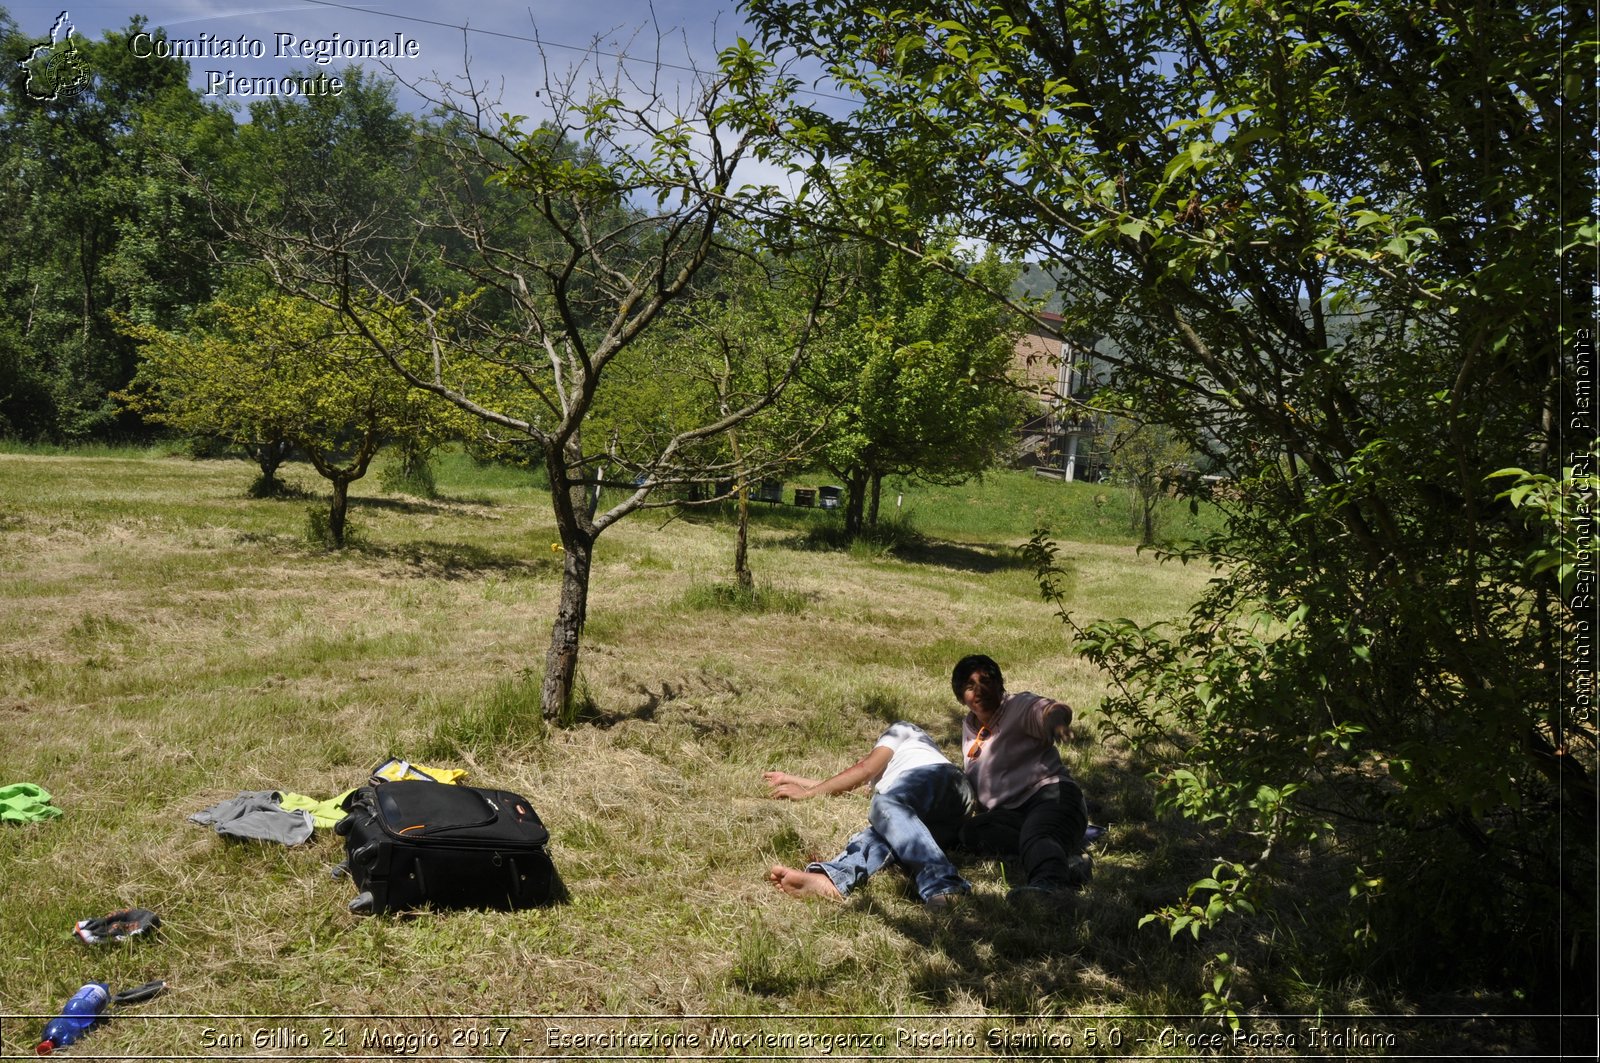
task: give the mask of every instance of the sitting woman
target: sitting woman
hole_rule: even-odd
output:
[[[969,655],[956,664],[951,679],[953,694],[968,711],[962,723],[966,774],[981,810],[962,825],[961,845],[981,857],[1019,857],[1027,882],[1007,895],[1014,902],[1033,895],[1046,897],[1081,888],[1088,878],[1091,864],[1080,853],[1089,819],[1084,796],[1063,765],[1055,743],[1064,740],[1073,715],[1068,705],[1031,692],[1006,693],[1000,667],[987,655]]]

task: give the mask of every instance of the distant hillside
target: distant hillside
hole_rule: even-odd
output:
[[[1012,290],[1013,297],[1044,301],[1044,309],[1051,312],[1059,312],[1062,304],[1061,296],[1056,278],[1046,268],[1030,263],[1025,265]]]

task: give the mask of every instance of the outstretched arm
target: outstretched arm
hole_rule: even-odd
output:
[[[771,790],[770,796],[774,798],[796,800],[846,792],[881,777],[893,755],[888,747],[875,747],[868,755],[850,767],[822,782],[802,779],[779,772],[767,772],[764,776]]]
[[[1071,707],[1061,702],[1054,702],[1043,712],[1044,731],[1054,742],[1065,742],[1068,737],[1068,733],[1073,716]]]

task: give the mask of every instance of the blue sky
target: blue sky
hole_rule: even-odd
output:
[[[243,38],[261,44],[264,58],[207,57],[191,59],[191,82],[202,91],[219,83],[208,80],[208,70],[232,71],[241,77],[280,77],[294,70],[318,69],[334,73],[349,60],[337,59],[330,66],[314,68],[304,59],[278,58],[279,33],[297,39],[391,39],[398,33],[416,42],[417,57],[395,61],[392,72],[402,81],[440,76],[460,79],[467,56],[476,82],[489,82],[507,106],[526,114],[537,111],[522,104],[543,81],[547,64],[555,74],[565,71],[597,43],[602,52],[655,57],[658,25],[668,35],[661,49],[662,60],[674,66],[710,65],[719,45],[731,44],[743,27],[730,0],[558,0],[470,5],[403,0],[313,2],[309,0],[264,0],[255,3],[218,0],[158,0],[124,3],[25,0],[5,4],[23,36],[44,39],[64,7],[79,36],[99,40],[107,30],[124,28],[133,14],[144,15],[150,27],[163,27],[171,39]],[[249,98],[227,94],[225,81],[215,96],[243,105]],[[543,56],[530,39],[544,41]],[[402,93],[405,106],[418,105]],[[668,77],[688,75],[667,70]]]

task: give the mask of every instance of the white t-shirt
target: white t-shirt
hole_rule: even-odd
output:
[[[891,725],[878,739],[874,748],[882,747],[890,749],[893,755],[883,774],[874,785],[875,792],[883,792],[889,789],[899,777],[912,769],[940,765],[953,766],[926,731],[912,723],[900,721]]]

